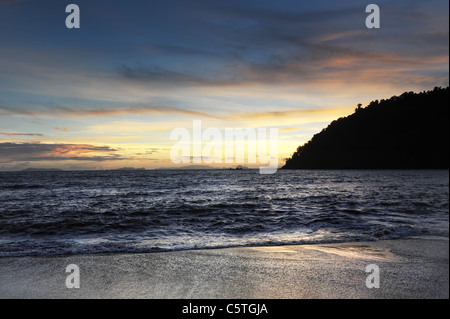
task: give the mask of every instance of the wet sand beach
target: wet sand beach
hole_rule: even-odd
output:
[[[324,299],[333,298],[355,299],[414,298],[449,298],[449,270],[448,257],[449,251],[448,238],[418,238],[370,242],[264,247],[251,247],[180,251],[143,254],[84,255],[49,257],[0,257],[0,298],[110,298],[205,299]],[[80,269],[80,289],[70,289],[66,288],[66,266],[75,263]],[[376,264],[380,270],[380,288],[366,288],[366,278],[371,274],[366,272],[366,266]]]

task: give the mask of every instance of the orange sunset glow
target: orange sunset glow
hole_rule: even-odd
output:
[[[280,165],[300,146],[334,120],[352,113],[357,104],[367,105],[373,100],[400,94],[406,91],[420,91],[448,84],[448,3],[439,0],[432,6],[416,1],[413,6],[402,2],[392,3],[384,12],[381,29],[365,28],[365,7],[354,1],[309,4],[290,1],[259,3],[258,10],[250,11],[244,3],[211,4],[198,11],[181,2],[174,13],[169,5],[142,4],[141,10],[129,10],[125,3],[110,5],[100,10],[97,4],[82,0],[85,12],[81,29],[69,30],[58,20],[57,7],[43,7],[24,1],[5,1],[0,4],[1,28],[16,31],[0,33],[0,170],[15,170],[30,167],[52,167],[71,170],[129,167],[158,168],[175,166],[169,155],[174,142],[168,137],[175,128],[191,128],[194,120],[201,120],[204,128],[275,128],[279,130],[278,152]],[[19,14],[25,7],[29,9],[29,17]],[[129,21],[141,21],[138,27]]]

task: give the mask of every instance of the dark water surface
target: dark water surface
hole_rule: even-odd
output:
[[[155,171],[29,172],[0,172],[0,256],[16,256],[126,252],[133,253],[185,249],[225,247],[247,245],[273,245],[336,242],[401,238],[415,236],[449,236],[449,170],[415,171],[388,170],[309,171],[279,171],[274,175],[259,175],[257,170],[238,171],[218,170],[188,171]]]

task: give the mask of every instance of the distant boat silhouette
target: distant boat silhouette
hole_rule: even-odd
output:
[[[229,168],[229,170],[246,170],[250,168],[247,167],[242,165],[238,165],[238,166],[235,167],[237,168]]]

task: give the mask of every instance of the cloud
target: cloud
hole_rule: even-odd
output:
[[[54,129],[59,131],[63,131],[67,133],[70,131],[66,128],[64,128],[54,127]]]
[[[14,136],[28,136],[41,137],[45,136],[44,134],[34,133],[12,133],[4,132],[0,132],[0,135],[9,136],[13,137]]]
[[[296,109],[275,111],[255,112],[250,112],[236,113],[226,118],[230,119],[253,119],[276,118],[289,118],[307,116],[331,115],[336,116],[334,115],[344,114],[348,113],[349,109],[348,107],[346,108],[329,108],[307,109]]]
[[[147,150],[145,151],[147,152],[141,153],[136,153],[134,154],[140,156],[147,155],[153,155],[155,153],[161,152],[159,151],[162,149],[158,148],[151,148]]]
[[[206,50],[202,50],[197,48],[193,48],[190,46],[183,46],[177,45],[161,44],[156,43],[149,45],[145,45],[138,48],[138,51],[150,56],[194,56],[199,57],[197,56],[209,57],[217,55],[212,52]]]
[[[279,131],[282,132],[288,132],[301,130],[303,128],[297,127],[283,127],[285,128],[280,128]]]
[[[27,161],[31,162],[38,161],[65,161],[69,160],[80,161],[97,161],[95,162],[108,161],[124,160],[127,159],[116,153],[119,151],[108,146],[98,146],[83,144],[52,144],[30,143],[0,143],[0,163],[22,162]]]
[[[155,66],[143,67],[145,66],[132,67],[125,65],[118,68],[118,75],[126,79],[140,82],[159,83],[174,86],[178,85],[181,83],[186,86],[207,86],[230,85],[234,83],[229,79],[221,79],[220,74],[214,74],[213,76],[209,76],[200,74],[196,74],[193,72],[186,72],[174,71]]]
[[[152,58],[141,57],[124,62],[114,70],[118,78],[136,83],[175,87],[219,87],[226,86],[241,87],[245,85],[271,85],[275,86],[292,85],[319,86],[332,74],[334,82],[359,87],[381,82],[384,86],[401,85],[407,87],[417,82],[421,75],[408,72],[418,70],[430,73],[434,68],[448,65],[448,60],[435,63],[437,57],[448,55],[448,21],[445,29],[445,19],[414,5],[407,6],[403,3],[387,4],[383,6],[383,28],[375,32],[364,27],[365,5],[352,2],[320,6],[296,4],[290,2],[271,5],[263,2],[255,5],[231,1],[222,2],[196,1],[202,4],[194,8],[181,2],[177,4],[179,11],[175,13],[180,22],[172,26],[171,32],[189,32],[181,28],[188,28],[191,36],[187,39],[167,44],[167,39],[162,43],[148,44],[146,51]],[[425,87],[431,87],[442,82],[442,76],[432,72]],[[379,77],[373,79],[358,76],[380,68],[384,71]],[[155,60],[153,56],[162,57]],[[139,47],[139,51],[146,50]],[[339,74],[343,71],[345,76]]]
[[[24,115],[37,117],[40,116],[59,116],[63,115],[84,116],[105,116],[112,115],[133,114],[144,115],[142,114],[169,115],[185,115],[202,117],[215,118],[213,115],[203,112],[196,111],[171,107],[138,106],[124,107],[111,106],[110,108],[104,107],[85,109],[76,108],[58,105],[52,106],[45,106],[38,108],[30,108],[12,107],[0,105],[0,113]]]
[[[90,37],[104,39],[99,41],[71,42],[70,46],[62,45],[52,47],[53,43],[66,43],[55,38],[45,30],[23,35],[30,37],[42,33],[42,38],[31,41],[24,40],[33,50],[5,42],[0,53],[0,82],[8,83],[8,89],[0,89],[1,96],[0,115],[94,117],[120,115],[168,115],[218,118],[236,106],[245,111],[266,103],[260,95],[265,91],[282,100],[286,88],[292,88],[292,102],[306,100],[305,96],[332,96],[337,93],[349,96],[360,96],[425,89],[448,85],[448,16],[441,12],[436,2],[430,2],[428,11],[419,1],[386,2],[382,7],[383,23],[381,30],[369,30],[364,27],[365,5],[352,1],[306,4],[300,1],[194,1],[195,5],[190,2],[173,0],[169,5],[165,2],[151,3],[152,10],[144,10],[148,4],[142,3],[142,11],[137,11],[128,5],[108,6],[106,15],[119,19],[120,32],[106,32],[98,27]],[[280,103],[273,106],[272,110],[297,107]],[[255,116],[281,116],[278,111]],[[36,42],[49,44],[38,49],[31,45]],[[101,14],[98,23],[108,22],[113,23]],[[8,21],[5,16],[5,21],[14,26],[15,21]]]
[[[284,85],[321,86],[326,79],[332,79],[333,83],[359,87],[375,83],[386,86],[412,86],[427,72],[428,76],[423,86],[431,87],[437,84],[444,85],[448,82],[448,76],[444,77],[436,70],[448,68],[448,50],[437,49],[449,33],[424,34],[422,43],[427,43],[423,49],[421,45],[389,50],[363,46],[366,42],[362,36],[366,31],[354,30],[338,33],[331,32],[318,35],[316,39],[304,39],[300,37],[288,36],[278,42],[284,43],[276,50],[269,46],[264,53],[258,53],[259,59],[250,58],[252,54],[236,54],[237,58],[232,59],[224,58],[212,67],[207,62],[201,71],[188,68],[181,70],[170,70],[164,66],[124,65],[117,68],[117,77],[145,85],[154,85],[170,87],[234,87],[268,85],[279,87]],[[374,71],[375,78],[364,76]],[[352,40],[363,44],[357,48]],[[249,51],[262,50],[257,46]],[[423,54],[410,53],[418,50]],[[346,41],[335,42],[342,39],[347,37]],[[415,38],[423,36],[419,34]]]
[[[250,120],[267,119],[284,118],[286,119],[318,117],[324,116],[328,117],[341,116],[348,113],[352,106],[338,108],[332,107],[293,109],[288,109],[273,111],[247,112],[243,111],[225,112],[215,115],[203,112],[171,108],[138,107],[103,109],[92,109],[86,110],[78,109],[74,109],[66,107],[60,107],[56,109],[46,108],[48,109],[32,110],[16,109],[8,108],[7,111],[13,114],[25,114],[31,116],[63,116],[67,117],[67,115],[82,116],[99,117],[107,115],[130,115],[137,114],[141,115],[146,114],[173,115],[186,115],[195,118],[209,118],[223,121],[230,120]],[[114,123],[113,130],[116,131],[119,127],[122,132],[124,129],[120,123]],[[129,127],[134,132],[137,128],[136,123]],[[68,132],[69,130],[65,128],[63,129],[54,127],[54,129]],[[95,129],[97,130],[105,130],[106,128],[102,126]],[[166,130],[167,128],[160,129],[153,127],[154,130]],[[147,124],[144,130],[149,131]],[[0,105],[0,111],[3,109]]]

